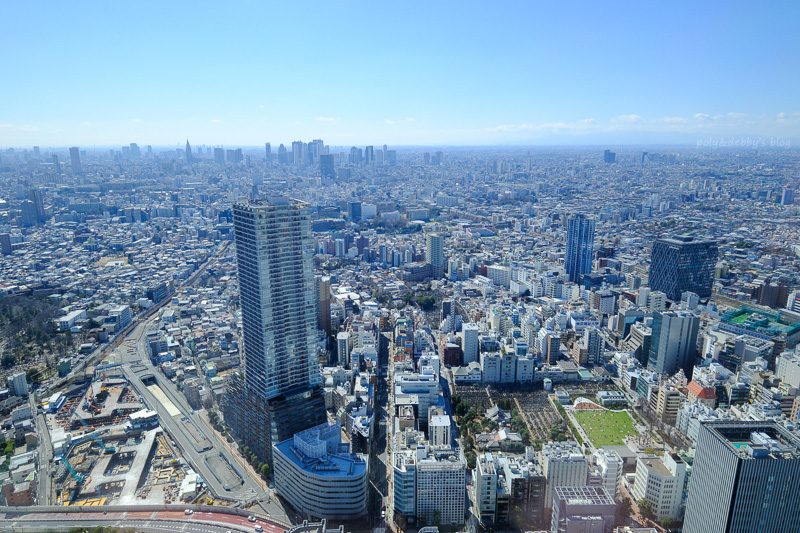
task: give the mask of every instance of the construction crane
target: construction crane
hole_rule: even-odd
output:
[[[74,479],[79,486],[82,485],[85,480],[85,474],[77,473],[71,465],[65,455],[63,461],[67,469]]]
[[[78,416],[77,419],[82,426],[92,432],[85,436],[93,439],[105,452],[110,453],[115,453],[115,447],[108,445],[101,440],[98,432],[94,431],[94,426],[90,426],[81,418],[83,417]]]

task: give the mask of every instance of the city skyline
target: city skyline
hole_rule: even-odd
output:
[[[606,7],[585,4],[576,9],[511,3],[504,10],[471,3],[454,10],[447,6],[411,6],[401,11],[363,3],[349,8],[323,6],[245,6],[209,16],[207,10],[178,3],[152,10],[120,6],[112,15],[88,6],[8,6],[6,19],[16,21],[3,32],[0,43],[16,52],[8,56],[0,99],[9,103],[0,114],[0,146],[121,144],[135,138],[156,145],[182,144],[188,136],[196,144],[258,145],[263,138],[327,138],[332,145],[363,145],[376,138],[395,145],[567,145],[647,143],[694,144],[740,136],[794,142],[800,137],[800,111],[791,90],[799,80],[791,22],[797,5],[765,7],[745,4],[723,12],[714,6],[623,6],[607,18]]]

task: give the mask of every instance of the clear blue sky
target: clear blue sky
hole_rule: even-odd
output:
[[[714,136],[755,135],[800,139],[800,30],[800,2],[679,2],[677,6],[643,2],[280,2],[34,2],[5,0],[0,8],[0,146],[112,145],[133,142],[156,145],[184,143],[187,138],[194,144],[254,145],[321,138],[330,144],[578,144],[694,141]]]

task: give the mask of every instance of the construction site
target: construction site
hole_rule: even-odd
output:
[[[61,505],[100,505],[149,503],[160,504],[194,500],[200,492],[201,481],[182,459],[179,452],[158,426],[158,413],[149,410],[124,377],[102,375],[90,383],[74,387],[62,395],[55,395],[45,404],[46,419],[50,428],[57,468],[53,476],[56,502]]]

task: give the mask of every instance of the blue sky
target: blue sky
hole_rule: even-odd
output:
[[[737,135],[800,139],[799,2],[677,2],[670,6],[644,2],[279,2],[22,2],[5,0],[0,8],[0,146],[103,146],[134,142],[157,145],[198,144],[253,145],[320,138],[333,145],[585,144],[659,142],[695,143],[699,139]]]

